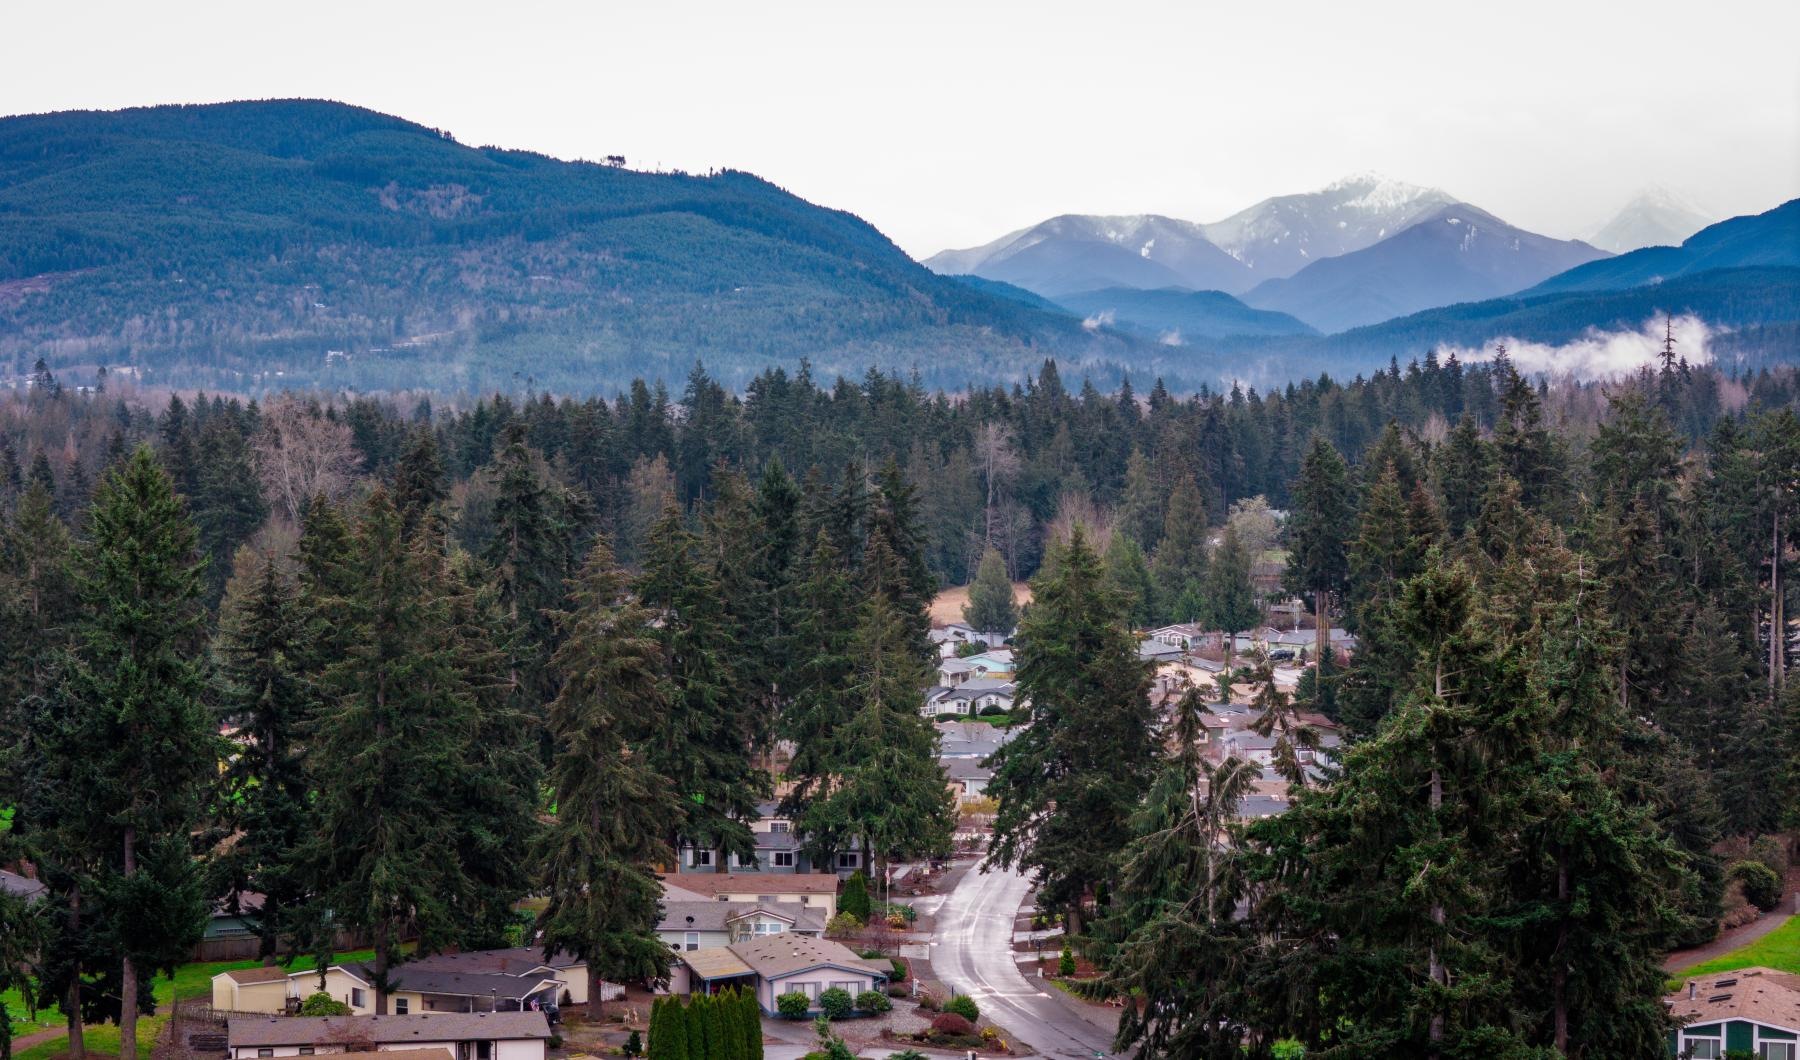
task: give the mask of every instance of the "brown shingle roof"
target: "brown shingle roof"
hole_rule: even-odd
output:
[[[882,976],[888,975],[889,969],[879,968],[864,961],[853,951],[837,942],[789,932],[734,944],[727,948],[761,977],[770,978],[825,965],[863,971]]]
[[[1743,1019],[1800,1033],[1800,976],[1763,967],[1753,967],[1730,972],[1724,972],[1692,980],[1694,997],[1690,997],[1687,984],[1680,992],[1666,997],[1665,1001],[1674,1016],[1685,1024],[1706,1024],[1722,1020]]]
[[[706,896],[716,896],[723,893],[794,894],[836,894],[838,881],[836,875],[824,873],[795,874],[709,873],[681,874],[671,882],[674,887]]]
[[[283,968],[271,966],[257,967],[231,970],[223,973],[235,982],[241,985],[285,981],[290,978],[289,973]]]

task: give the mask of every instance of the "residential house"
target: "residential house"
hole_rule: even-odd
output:
[[[795,829],[792,819],[780,813],[778,803],[766,802],[759,805],[757,819],[749,823],[756,849],[750,860],[738,854],[725,855],[723,851],[700,848],[685,842],[678,852],[676,870],[678,874],[716,874],[722,859],[731,873],[799,874],[831,872],[843,878],[868,864],[861,840],[853,841],[851,850],[840,852],[831,867],[822,866],[803,852],[804,838]]]
[[[1000,633],[978,631],[964,623],[953,623],[932,628],[928,634],[930,641],[938,647],[941,658],[947,659],[955,657],[959,648],[968,644],[979,644],[989,648],[996,648],[1005,644],[1013,635],[1012,631]]]
[[[1206,650],[1223,648],[1223,634],[1217,631],[1208,630],[1195,623],[1178,623],[1149,630],[1143,636],[1169,646],[1189,650]]]
[[[1164,641],[1149,637],[1141,638],[1137,646],[1138,658],[1142,661],[1158,664],[1169,662],[1178,662],[1187,655],[1187,648],[1177,645],[1172,645]]]
[[[425,1060],[421,1051],[441,1050],[455,1060],[544,1060],[551,1031],[543,1012],[528,1011],[303,1017],[234,1016],[227,1020],[227,1044],[230,1060],[250,1060],[261,1057],[324,1056],[355,1052],[382,1051],[396,1053],[394,1060]]]
[[[289,972],[281,967],[264,966],[223,972],[213,976],[211,986],[211,1003],[214,1011],[223,1012],[274,1014],[289,1011],[289,999],[296,996]]]
[[[1665,1004],[1681,1026],[1668,1035],[1669,1056],[1699,1060],[1720,1060],[1729,1054],[1742,1054],[1764,1060],[1800,1060],[1800,975],[1762,967],[1750,967],[1689,980],[1680,991],[1664,998]]]
[[[657,928],[658,935],[673,951],[684,952],[720,947],[769,935],[789,932],[813,936],[823,935],[826,918],[820,909],[789,902],[753,903],[728,903],[700,900],[696,901],[664,901],[661,921]]]
[[[957,686],[934,688],[928,692],[922,709],[925,716],[954,715],[974,716],[992,710],[1010,713],[1015,704],[1016,687],[1009,679],[981,677],[966,680]]]
[[[35,902],[47,892],[47,886],[35,879],[7,870],[0,870],[0,892]]]
[[[551,972],[521,975],[453,971],[434,966],[427,960],[402,964],[388,971],[392,987],[387,996],[389,1011],[396,1015],[444,1012],[462,1013],[519,1011],[556,1005],[566,984]],[[371,966],[360,962],[333,966],[326,971],[324,992],[348,1005],[354,1015],[366,1015],[375,1013],[374,975]],[[303,972],[297,978],[317,983],[317,972]]]
[[[664,878],[666,901],[694,898],[725,903],[766,905],[773,903],[793,903],[817,911],[828,921],[837,911],[837,878],[836,874],[695,873],[679,875],[674,882]]]
[[[712,949],[679,953],[680,971],[670,986],[677,993],[710,993],[732,986],[752,988],[764,1013],[773,1015],[778,1011],[776,999],[789,992],[806,995],[816,1011],[819,996],[827,989],[841,988],[853,996],[882,987],[892,969],[865,961],[845,946],[829,940],[792,933],[781,933]]]
[[[944,770],[949,786],[960,802],[982,797],[985,793],[986,787],[993,775],[993,770],[984,765],[982,759],[966,757],[940,758],[940,765]]]
[[[956,758],[986,758],[1015,737],[1019,728],[1000,728],[981,722],[958,721],[941,718],[933,726],[937,730],[940,761]]]

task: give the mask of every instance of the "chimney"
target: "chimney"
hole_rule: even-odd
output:
[[[1689,999],[1694,999],[1697,995],[1697,982],[1691,979],[1688,984],[1688,995]]]

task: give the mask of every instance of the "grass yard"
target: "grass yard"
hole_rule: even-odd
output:
[[[1766,967],[1793,973],[1800,973],[1800,916],[1793,916],[1772,932],[1738,949],[1711,960],[1680,971],[1677,976],[1681,980],[1754,966]]]
[[[166,1014],[171,1001],[210,996],[212,977],[221,972],[259,966],[260,961],[252,960],[195,963],[178,966],[173,977],[159,975],[154,982],[154,992],[159,1012]],[[22,998],[17,991],[8,991],[0,996],[13,1022],[14,1038],[47,1030],[61,1030],[65,1025],[62,1015],[54,1009],[39,1012],[36,1020],[28,1019]],[[116,1056],[119,1030],[115,1024],[89,1025],[84,1032],[89,1051]],[[66,1049],[66,1035],[59,1034],[51,1040],[15,1053],[15,1060],[49,1060]],[[140,1018],[140,1056],[146,1056],[166,1016]],[[372,960],[373,950],[363,950],[337,955],[336,962]],[[289,971],[300,971],[315,968],[313,957],[296,958]]]

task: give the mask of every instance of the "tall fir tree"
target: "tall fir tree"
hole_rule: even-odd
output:
[[[1349,574],[1347,544],[1354,532],[1355,506],[1347,467],[1338,451],[1320,435],[1315,434],[1308,443],[1298,478],[1292,487],[1293,501],[1286,528],[1289,557],[1283,581],[1291,591],[1312,596],[1316,633],[1314,659],[1322,659],[1328,650],[1332,600],[1346,588]]]
[[[1018,624],[1018,610],[1014,598],[1012,584],[1003,559],[997,550],[989,546],[984,552],[978,568],[976,577],[969,590],[969,599],[963,610],[964,621],[979,633],[1011,634]]]

